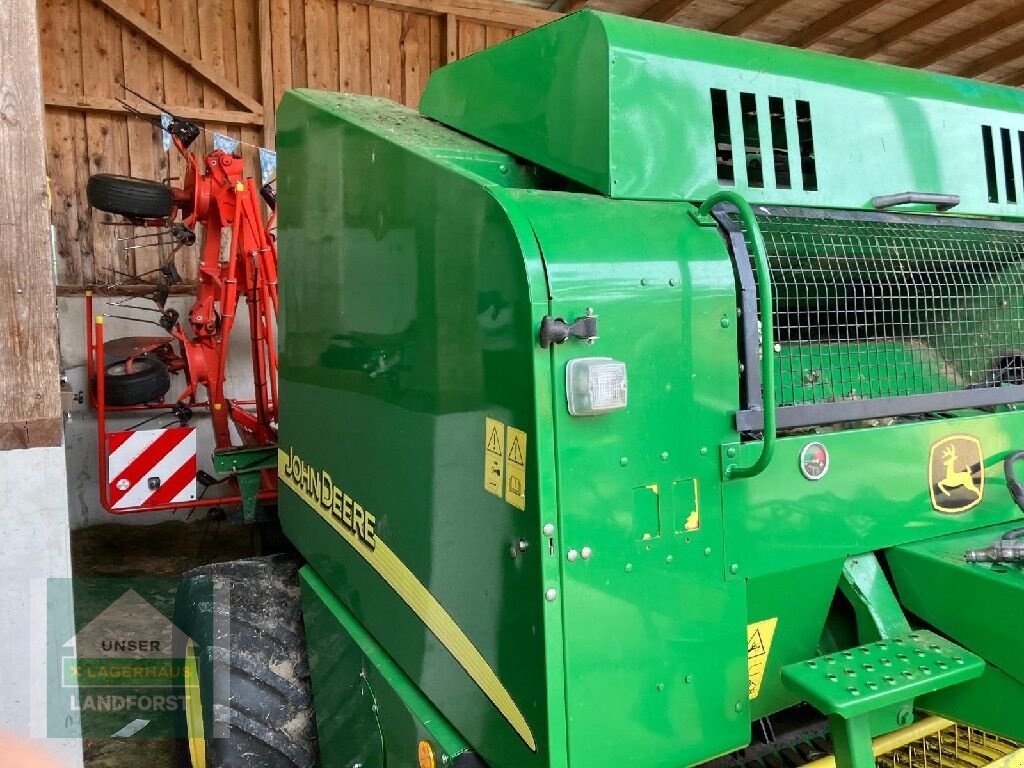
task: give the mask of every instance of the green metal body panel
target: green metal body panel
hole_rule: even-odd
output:
[[[1024,634],[1024,571],[1018,566],[966,563],[962,556],[967,549],[987,547],[1015,525],[1001,525],[934,538],[893,548],[886,555],[900,599],[916,615],[959,643],[988,660],[989,666],[981,680],[964,686],[959,695],[954,692],[941,692],[921,701],[922,708],[978,726],[991,729],[1015,738],[1024,738],[1024,722],[1019,715],[1024,709],[1024,660],[1020,653],[1021,638]]]
[[[757,97],[759,136],[771,136],[768,97],[781,99],[785,113],[791,189],[778,185],[771,163],[764,163],[764,186],[752,185],[741,160],[735,166],[735,188],[753,203],[866,208],[875,195],[910,190],[960,195],[959,213],[1021,216],[1022,208],[1003,194],[991,202],[981,126],[995,129],[995,167],[1002,173],[1001,129],[1024,129],[1024,96],[1018,90],[924,71],[904,69],[587,11],[547,25],[439,70],[428,82],[420,107],[425,115],[515,153],[601,193],[616,198],[703,200],[719,189],[710,89],[726,91],[732,117],[728,139],[740,159],[749,145],[743,134],[741,92]],[[797,99],[811,105],[817,189],[801,189]],[[1020,180],[1020,158],[1011,158]]]
[[[584,12],[522,36],[435,73],[423,101],[425,117],[380,99],[303,91],[286,93],[278,118],[280,283],[280,517],[285,532],[309,563],[302,580],[322,746],[352,760],[414,766],[413,740],[428,731],[447,755],[467,744],[492,768],[694,765],[749,743],[752,721],[795,704],[800,695],[781,684],[783,667],[901,632],[905,619],[872,552],[886,551],[890,568],[915,546],[1022,518],[1001,481],[1001,459],[1024,444],[1024,415],[1009,407],[875,428],[820,429],[781,436],[763,473],[725,480],[728,465],[753,466],[763,443],[737,432],[739,320],[736,273],[724,238],[689,205],[718,191],[707,89],[721,87],[738,99],[758,69],[758,93],[812,102],[819,190],[753,189],[738,175],[734,188],[753,200],[862,208],[873,194],[910,189],[959,193],[968,212],[1015,214],[1007,205],[987,202],[979,121],[1014,126],[1024,98],[1006,89],[755,45]],[[970,435],[982,445],[985,498],[962,514],[940,514],[930,499],[929,463],[933,445],[954,434]],[[566,406],[566,365],[575,358],[620,359],[629,369],[629,407],[599,416],[571,417]],[[367,659],[390,701],[396,723],[376,723],[349,701],[353,671]],[[546,316],[572,321],[594,312],[599,337],[540,347],[537,330]],[[910,702],[904,698],[859,717],[850,741],[897,727]],[[813,482],[801,474],[800,452],[813,441],[831,456],[827,474]],[[978,647],[920,612],[899,584],[902,605],[1000,669],[993,646]],[[496,422],[504,441],[492,474],[488,439]],[[989,671],[963,691],[1006,689]],[[519,470],[510,463],[512,440],[526,440]],[[332,663],[338,638],[360,649]],[[866,117],[850,139],[849,105]],[[506,497],[514,473],[526,493]]]
[[[469,748],[459,735],[424,696],[414,682],[398,668],[388,655],[308,565],[300,572],[303,601],[303,616],[317,704],[318,730],[328,749],[321,749],[320,764],[321,768],[348,768],[356,764],[371,768],[409,764],[415,757],[419,740],[427,740],[433,745],[439,762],[443,765]]]
[[[735,333],[720,320],[734,312],[731,266],[715,230],[698,228],[678,205],[617,201],[579,194],[503,190],[528,217],[545,260],[553,315],[574,319],[594,307],[602,327],[615,330],[593,344],[555,346],[551,355],[559,499],[557,523],[562,547],[562,602],[570,760],[586,765],[627,763],[635,757],[637,740],[645,743],[645,763],[654,766],[692,763],[745,743],[749,735],[745,637],[746,616],[745,583],[723,581],[722,520],[717,508],[718,472],[714,444],[732,434],[727,412],[736,406],[728,369],[717,364],[716,338],[729,345]],[[571,358],[598,354],[630,361],[630,399],[651,405],[597,418],[573,418],[565,408],[565,365]],[[566,551],[592,549],[591,559],[568,562]],[[685,523],[697,509],[700,527],[688,532]],[[670,712],[703,712],[697,719],[671,716]]]
[[[532,339],[536,301],[547,307],[542,268],[480,178],[461,171],[463,160],[513,168],[512,159],[430,124],[388,101],[291,91],[283,100],[278,127],[281,270],[281,447],[328,471],[336,483],[377,517],[376,534],[418,578],[488,659],[534,731],[538,750],[532,753],[424,624],[342,538],[293,494],[283,488],[280,509],[282,527],[320,576],[471,744],[516,765],[547,764],[561,748],[558,742],[549,748],[546,732],[549,706],[561,711],[557,613],[542,598],[545,579],[557,581],[557,562],[549,561],[553,576],[544,574],[538,509],[550,505],[552,458],[531,452],[526,514],[484,491],[480,482],[484,413],[525,429],[539,447],[552,444],[549,399],[535,399],[536,387],[550,381],[547,367],[537,377]],[[534,545],[519,558],[509,558],[509,547],[521,539]]]

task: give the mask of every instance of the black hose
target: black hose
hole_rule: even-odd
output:
[[[1024,460],[1024,451],[1017,451],[1007,456],[1004,462],[1004,474],[1008,490],[1014,501],[1021,510],[1024,511],[1024,485],[1017,478],[1014,465],[1017,461]],[[1024,533],[1024,529],[1016,529],[1008,532],[1003,538],[1016,538]],[[1009,534],[1017,534],[1012,536]]]
[[[1024,527],[1018,527],[1007,531],[990,547],[983,549],[972,549],[965,552],[964,557],[968,562],[1010,563],[1015,562],[1024,562]],[[1024,485],[1017,478],[1014,466],[1017,461],[1024,460],[1024,451],[1017,451],[1007,456],[1004,461],[1004,473],[1008,490],[1017,506],[1024,512]]]

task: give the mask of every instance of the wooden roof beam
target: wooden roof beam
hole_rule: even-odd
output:
[[[997,33],[1024,21],[1024,3],[1020,3],[1005,11],[945,39],[937,44],[929,46],[922,51],[898,62],[905,66],[923,68],[942,60]]]
[[[783,44],[801,48],[809,47],[839,29],[860,18],[889,0],[854,0],[847,3],[784,40]]]
[[[739,35],[750,28],[769,15],[790,2],[790,0],[755,0],[752,4],[719,25],[713,31],[724,34]]]
[[[932,24],[972,4],[976,0],[941,0],[937,4],[917,13],[887,29],[872,36],[844,52],[845,55],[855,58],[869,58],[883,50],[899,40],[903,39]]]
[[[970,62],[957,70],[956,74],[968,77],[974,77],[988,72],[997,67],[1024,57],[1024,39],[1002,47],[974,61]]]
[[[1019,86],[1024,85],[1024,70],[1019,70],[1008,75],[1001,77],[994,81],[998,84],[1013,86]]]
[[[588,0],[554,0],[548,7],[549,11],[568,14],[579,10],[585,6]]]
[[[647,8],[640,16],[640,18],[654,21],[663,22],[669,21],[676,15],[688,6],[692,4],[695,0],[658,0],[654,4]]]

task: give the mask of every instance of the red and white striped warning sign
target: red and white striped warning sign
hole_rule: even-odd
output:
[[[108,498],[113,508],[122,509],[139,506],[156,506],[196,500],[197,454],[195,428],[177,428],[114,432],[108,434]]]

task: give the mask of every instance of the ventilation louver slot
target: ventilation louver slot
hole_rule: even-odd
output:
[[[1015,205],[1020,200],[1024,200],[1021,187],[1024,164],[1024,131],[1015,131],[1011,129],[982,125],[982,146],[985,166],[988,200],[992,204],[1006,203]]]
[[[739,92],[738,97],[739,123],[735,126],[729,92],[721,89],[710,89],[716,170],[718,182],[724,186],[744,185],[756,189],[771,187],[778,189],[792,189],[794,185],[792,146],[796,145],[798,188],[807,191],[817,191],[818,187],[811,109],[809,102],[802,100],[787,101],[777,96],[763,97],[751,92]],[[737,176],[737,167],[742,169],[745,180]],[[734,128],[738,128],[737,135],[734,142]],[[766,122],[760,119],[767,114]],[[765,173],[769,167],[772,175]]]

